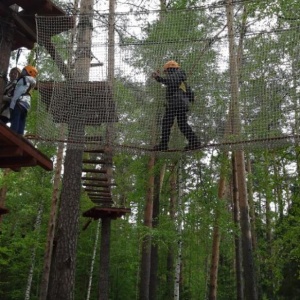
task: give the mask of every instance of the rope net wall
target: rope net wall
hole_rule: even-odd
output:
[[[235,6],[235,35],[236,53],[241,53],[237,60],[238,102],[233,104],[229,54],[225,7],[220,6],[213,9],[200,9],[169,11],[165,13],[159,11],[144,13],[118,13],[114,15],[115,38],[111,42],[108,32],[109,14],[71,15],[73,22],[70,27],[70,18],[60,17],[37,17],[39,51],[38,55],[39,63],[38,136],[43,140],[54,142],[66,142],[73,147],[83,145],[88,149],[94,149],[107,145],[122,151],[151,151],[155,145],[161,145],[163,119],[171,129],[167,147],[174,151],[180,151],[197,140],[195,148],[216,147],[227,149],[239,148],[274,147],[297,142],[299,123],[299,46],[299,28],[291,23],[268,19],[257,22],[249,21],[245,31],[242,24],[242,12]],[[170,75],[163,72],[163,65],[170,60],[176,61],[186,76],[186,82],[195,92],[195,102],[182,101],[182,90],[178,84],[166,101],[166,90],[171,87],[153,78],[152,73],[163,78]],[[49,34],[73,27],[48,39]],[[170,121],[166,120],[166,110],[168,110]],[[172,82],[183,74],[173,76]],[[185,121],[185,115],[188,119],[188,127]]]

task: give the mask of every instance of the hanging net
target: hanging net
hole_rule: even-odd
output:
[[[254,22],[250,18],[245,28],[242,22],[242,13],[236,6],[234,45],[234,56],[236,60],[236,70],[232,65],[229,53],[229,37],[226,22],[225,5],[212,8],[203,8],[163,12],[159,11],[126,13],[117,13],[113,16],[114,31],[109,30],[110,15],[95,12],[90,15],[73,14],[67,17],[37,17],[38,41],[39,94],[38,105],[38,135],[41,140],[52,142],[63,142],[75,147],[82,145],[87,149],[98,149],[108,145],[118,151],[151,151],[156,144],[156,150],[182,151],[186,148],[199,149],[210,147],[226,149],[275,147],[298,142],[299,114],[299,56],[299,29],[291,23],[270,19]],[[185,89],[189,86],[194,90],[194,101],[189,101]],[[164,64],[172,60],[179,65],[164,70]],[[180,87],[182,80],[185,84],[185,88]],[[237,81],[237,89],[233,88]]]

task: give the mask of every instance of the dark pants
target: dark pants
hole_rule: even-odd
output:
[[[197,138],[195,134],[191,128],[188,124],[187,119],[187,110],[180,107],[167,107],[163,118],[162,125],[162,137],[160,145],[167,146],[169,141],[171,129],[174,123],[176,117],[177,119],[177,123],[180,130],[188,141],[190,145],[191,144],[197,143]]]
[[[18,104],[17,103],[14,109],[11,113],[11,118],[10,120],[11,124],[10,128],[17,133],[23,135],[24,133],[25,126],[27,114],[27,110],[25,108]]]

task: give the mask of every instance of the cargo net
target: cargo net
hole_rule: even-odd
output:
[[[89,15],[74,14],[63,17],[37,17],[38,41],[39,94],[38,107],[38,136],[43,141],[68,143],[70,147],[84,147],[90,150],[108,146],[121,151],[177,151],[201,149],[208,147],[227,149],[275,147],[298,142],[300,104],[299,29],[292,24],[278,19],[247,20],[245,28],[242,23],[242,11],[235,7],[234,26],[235,57],[237,64],[236,78],[232,77],[229,55],[229,37],[226,24],[225,5],[211,9],[201,8],[188,10],[118,13],[114,14],[114,37],[109,31],[110,14],[101,14],[96,11]],[[189,86],[194,92],[194,100],[186,93]],[[163,67],[168,62],[174,65],[165,72]],[[238,83],[238,89],[233,88],[235,78]]]

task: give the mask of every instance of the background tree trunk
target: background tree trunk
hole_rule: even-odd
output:
[[[100,258],[100,262],[99,275],[100,273],[99,282],[99,295],[98,300],[108,300],[109,298],[109,271],[110,249],[110,244],[111,222],[111,218],[107,217],[103,217],[105,218],[102,218],[101,227],[101,237]]]
[[[0,89],[1,93],[0,102],[0,108],[2,105],[2,97],[4,89],[6,85],[8,67],[9,67],[10,58],[12,46],[14,35],[14,24],[13,19],[11,15],[7,15],[6,17],[1,16],[0,27],[0,54],[1,52],[0,59]],[[15,7],[16,11],[18,8],[16,5]]]
[[[242,240],[243,264],[245,279],[245,298],[248,300],[257,300],[257,290],[255,278],[255,272],[253,256],[251,233],[249,215],[245,167],[244,150],[237,150],[234,152],[238,177],[238,189],[240,213],[241,226]],[[233,18],[234,13],[233,10],[233,4],[232,0],[227,0],[226,10],[229,41],[230,78],[231,84],[230,86],[231,90],[231,107],[233,112],[232,117],[232,126],[234,135],[239,136],[241,132],[241,125],[238,98],[239,88],[237,66],[237,57],[235,49],[234,35]]]
[[[96,230],[95,240],[92,257],[90,270],[89,279],[87,294],[86,300],[90,300],[91,289],[93,277],[93,273],[95,262],[96,255],[98,246],[99,233],[99,229],[101,224],[101,220],[99,218]]]
[[[5,184],[4,183],[0,189],[0,208],[4,208],[5,206],[6,197],[7,193],[7,185]],[[3,179],[4,178],[9,174],[10,170],[11,169],[4,169],[3,175]],[[0,224],[1,226],[2,219],[2,215],[0,215]]]
[[[158,243],[153,243],[153,241],[152,240],[151,249],[151,264],[150,275],[149,296],[149,300],[153,300],[157,299],[158,273],[159,255]],[[159,224],[160,204],[160,194],[162,183],[164,176],[164,167],[162,167],[160,171],[160,172],[155,171],[154,180],[154,187],[153,204],[152,227],[157,230]]]
[[[182,171],[182,163],[180,160],[178,170],[178,195],[177,216],[177,226],[178,240],[177,255],[175,267],[174,288],[174,300],[179,300],[180,298],[180,288],[182,273],[181,275],[182,268],[181,270],[182,262],[182,232],[183,220],[182,216],[184,209],[183,210],[182,198],[183,192]]]
[[[148,300],[149,298],[150,271],[151,267],[151,235],[148,231],[144,236],[142,240],[142,247],[140,275],[139,298],[141,300]],[[148,166],[148,173],[149,175],[147,191],[145,208],[144,213],[144,226],[148,228],[152,228],[153,203],[154,176],[155,155],[151,155]]]
[[[240,234],[236,233],[234,237],[235,249],[235,259],[236,281],[236,291],[237,295],[236,299],[239,300],[243,300],[244,298],[244,286],[243,275],[242,262],[242,258],[241,239]],[[237,179],[237,175],[235,159],[234,155],[232,155],[232,188],[233,218],[235,225],[235,226],[239,231],[240,232],[240,224],[239,205],[238,198],[239,200],[238,192]]]
[[[58,147],[57,156],[57,160],[54,177],[53,187],[50,216],[48,224],[48,229],[46,245],[45,253],[44,258],[44,263],[41,282],[40,289],[40,293],[39,300],[46,300],[47,298],[48,289],[50,272],[52,259],[54,238],[56,227],[57,215],[59,203],[59,186],[61,182],[61,175],[63,159],[63,152],[64,146],[61,142]]]

